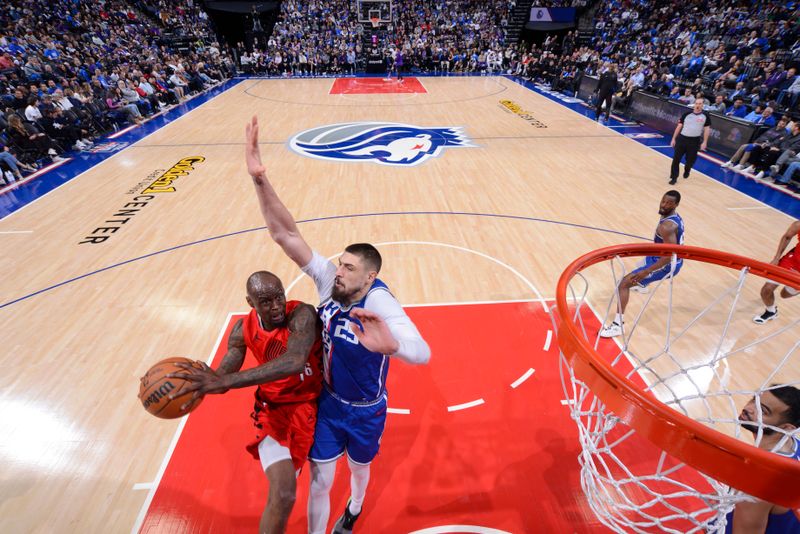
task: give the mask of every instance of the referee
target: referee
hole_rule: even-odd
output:
[[[703,110],[705,102],[703,98],[696,98],[691,112],[684,113],[679,120],[670,143],[674,150],[669,183],[676,184],[679,173],[680,162],[684,155],[686,156],[683,177],[688,178],[691,170],[697,158],[698,150],[706,151],[710,130],[711,121],[709,113]]]

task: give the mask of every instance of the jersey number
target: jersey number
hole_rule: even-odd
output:
[[[304,381],[305,376],[312,376],[313,372],[313,370],[308,362],[305,365],[304,371],[300,373],[300,381]]]
[[[334,333],[334,337],[346,340],[350,343],[358,345],[358,340],[353,332],[350,327],[350,320],[344,319],[342,323],[337,325]]]

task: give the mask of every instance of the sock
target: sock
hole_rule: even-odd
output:
[[[623,323],[623,315],[619,313],[618,312],[615,316],[614,320],[613,322],[621,326]]]
[[[362,465],[355,463],[348,458],[348,462],[351,473],[351,495],[349,509],[351,514],[356,515],[360,513],[362,508],[370,475],[370,465]]]
[[[331,462],[319,463],[310,462],[311,470],[311,480],[309,492],[308,509],[308,532],[311,534],[325,534],[325,530],[327,525],[330,513],[330,504],[329,493],[333,483],[336,467],[336,461],[329,461]]]
[[[770,312],[771,313],[775,313],[777,310],[776,305],[771,305],[773,306],[766,306],[766,311]]]

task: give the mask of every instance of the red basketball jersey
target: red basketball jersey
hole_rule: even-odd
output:
[[[301,373],[271,382],[259,385],[259,398],[270,403],[289,403],[300,402],[314,399],[319,396],[322,380],[321,367],[322,347],[321,338],[317,337],[310,351],[307,363]],[[259,364],[263,364],[282,356],[287,351],[287,343],[290,331],[287,327],[282,327],[269,331],[262,328],[256,310],[252,309],[247,317],[243,321],[243,330],[244,338],[247,348],[252,352]],[[301,301],[287,301],[286,316],[289,318]]]

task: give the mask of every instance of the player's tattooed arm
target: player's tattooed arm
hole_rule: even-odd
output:
[[[217,370],[221,374],[227,374],[236,372],[240,370],[245,358],[246,351],[246,347],[243,330],[243,319],[240,318],[233,327],[228,339],[228,347],[227,352]]]
[[[246,349],[243,336],[241,320],[234,327],[229,337],[228,352],[216,372],[201,361],[202,370],[187,364],[176,364],[190,373],[176,373],[168,375],[186,379],[191,382],[181,390],[182,394],[194,391],[194,397],[183,406],[187,406],[194,400],[207,394],[217,394],[224,393],[231,389],[241,388],[273,381],[303,372],[310,351],[320,332],[320,328],[315,310],[310,305],[302,304],[295,309],[289,319],[288,326],[290,332],[287,343],[287,350],[283,355],[257,367],[243,371],[237,371],[241,368]]]
[[[226,385],[230,388],[237,388],[266,383],[300,373],[303,371],[311,350],[320,333],[320,329],[316,312],[310,305],[300,304],[292,313],[288,320],[289,333],[286,352],[280,356],[255,368],[225,376]]]
[[[209,367],[205,362],[197,361],[201,368],[187,364],[177,362],[176,366],[186,369],[187,373],[171,373],[167,376],[185,379],[190,382],[181,390],[181,394],[194,392],[192,399],[184,404],[181,408],[185,408],[195,400],[207,394],[221,394],[226,392],[232,387],[242,387],[240,386],[232,386],[230,378],[238,375],[246,354],[246,347],[243,334],[243,320],[239,319],[232,330],[228,340],[228,349],[219,367],[215,370]]]
[[[309,354],[315,342],[321,336],[321,325],[315,308],[307,304],[301,304],[295,308],[289,320],[288,325],[290,332],[287,343],[287,352],[283,356],[288,356],[287,360],[293,360],[298,372],[302,370],[308,360]]]

